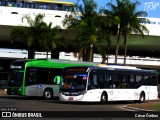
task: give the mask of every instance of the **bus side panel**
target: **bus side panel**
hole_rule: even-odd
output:
[[[53,97],[59,97],[59,85],[52,85],[46,84],[40,85],[39,83],[38,90],[38,96],[43,96],[44,90],[47,89],[51,89],[53,92]]]
[[[109,89],[111,90],[107,89],[108,97],[108,101],[115,101],[130,100],[138,100],[139,96],[138,98],[138,91],[135,89]]]
[[[160,84],[158,84],[158,96],[160,99]]]
[[[26,96],[37,96],[38,93],[37,88],[38,88],[37,85],[29,85],[31,86],[26,86],[25,93]]]
[[[101,99],[102,90],[100,89],[91,89],[93,90],[88,90],[84,95],[81,101],[85,101],[94,102],[99,102]]]
[[[146,92],[146,100],[151,100],[156,99],[158,95],[157,86],[144,86],[144,88]]]
[[[47,89],[51,89],[53,91],[53,95],[54,97],[58,97],[59,95],[59,85],[53,85],[41,84],[37,84],[39,85],[35,85],[27,86],[26,89],[25,95],[28,96],[43,96],[44,90]]]

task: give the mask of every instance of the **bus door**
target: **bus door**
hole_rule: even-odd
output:
[[[88,91],[89,89],[88,94],[88,98],[93,99],[98,98],[98,95],[99,97],[101,92],[99,91],[101,91],[98,86],[98,74],[97,70],[93,70],[95,69],[91,70],[90,75],[89,73],[88,86]]]
[[[150,88],[149,83],[150,85],[149,80],[150,82],[149,78],[150,79],[149,75],[145,75],[144,77],[143,84],[145,88],[144,89],[146,94],[146,98],[144,99],[148,100],[150,95]]]
[[[29,69],[27,70],[26,81],[26,93],[24,93],[28,96],[37,96],[38,92],[37,91],[37,70],[35,69]]]
[[[157,88],[157,79],[158,79],[156,75],[150,75],[149,77],[148,86],[147,84],[148,90],[148,99],[153,99],[157,97],[157,91],[158,93]]]
[[[59,96],[60,85],[61,77],[60,75],[56,75],[54,78],[53,82],[53,86],[54,96]]]
[[[59,68],[54,68],[52,69],[51,69],[49,73],[49,77],[51,85],[53,85],[52,90],[53,88],[54,94],[52,95],[56,97],[59,96],[60,85],[61,79],[61,75],[63,71],[63,69]]]

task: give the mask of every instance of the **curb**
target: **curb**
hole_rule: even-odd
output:
[[[124,105],[126,106],[123,106],[123,108],[132,110],[139,111],[154,111],[156,110],[151,110],[138,108],[134,107],[128,107],[128,105]]]

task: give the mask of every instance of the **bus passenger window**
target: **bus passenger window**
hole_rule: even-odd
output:
[[[112,82],[112,76],[108,74],[105,74],[104,79],[105,77],[105,86],[106,84],[105,88],[112,88],[112,84],[113,80]]]
[[[126,75],[122,75],[122,78],[120,84],[120,88],[126,88],[127,86],[127,76]]]
[[[137,74],[136,79],[135,83],[136,82],[135,84],[135,88],[137,88],[141,86],[142,82],[142,76],[138,76]]]
[[[113,88],[119,88],[119,80],[118,75],[112,75],[113,83]]]
[[[134,88],[134,75],[128,75],[128,83],[127,87],[130,88]]]
[[[104,88],[104,81],[103,74],[100,74],[98,81],[98,88]]]
[[[93,75],[93,84],[96,85],[97,85],[97,75]]]
[[[150,85],[157,85],[157,80],[156,76],[150,76]]]
[[[143,85],[149,85],[149,76],[144,76],[143,83]]]

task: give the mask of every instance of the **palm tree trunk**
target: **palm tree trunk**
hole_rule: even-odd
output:
[[[55,49],[51,51],[51,59],[59,59],[59,52],[60,52],[56,47]]]
[[[35,50],[33,48],[29,48],[28,51],[28,59],[34,59],[35,55]]]
[[[88,61],[93,62],[93,44],[91,42],[90,49],[90,60]]]
[[[119,28],[118,37],[116,41],[116,47],[115,60],[115,64],[117,64],[117,60],[118,56],[119,46],[120,36],[120,32],[121,30]]]
[[[124,38],[124,44],[125,48],[124,53],[124,65],[126,65],[126,61],[127,49],[127,35],[125,35]]]
[[[87,53],[86,49],[84,49],[82,54],[83,58],[83,61],[87,61]]]
[[[46,53],[46,59],[48,59],[48,50]]]
[[[107,63],[108,65],[108,61],[109,57],[108,59],[109,55],[109,46],[107,49]]]

